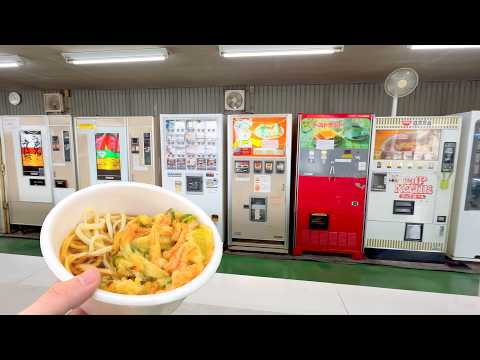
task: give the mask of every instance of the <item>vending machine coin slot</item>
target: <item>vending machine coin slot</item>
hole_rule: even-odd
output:
[[[254,161],[254,173],[262,173],[263,169],[263,162],[261,161]]]
[[[445,142],[443,148],[443,154],[441,166],[441,171],[444,172],[452,172],[454,167],[454,162],[456,147],[456,143],[454,142]]]
[[[265,172],[266,174],[270,174],[273,173],[273,161],[265,161]]]
[[[446,221],[446,216],[437,216],[437,222],[441,223],[445,223]]]
[[[375,191],[384,192],[386,191],[386,186],[385,179],[387,175],[386,173],[373,173],[372,183],[371,187],[371,191]]]
[[[414,201],[394,200],[393,210],[393,214],[409,215],[413,215],[414,213],[414,206],[415,202]]]
[[[265,197],[251,197],[250,200],[250,221],[255,222],[266,222],[267,220],[267,198]]]
[[[139,154],[139,146],[140,146],[139,142],[139,138],[131,138],[131,153],[134,154]]]
[[[322,213],[310,213],[309,216],[309,227],[310,229],[321,230],[328,230],[329,217],[328,214]]]
[[[152,164],[151,159],[151,134],[149,133],[144,133],[144,164],[148,166],[149,166]]]
[[[415,223],[406,223],[405,226],[405,231],[404,240],[407,241],[417,241],[421,242],[423,237],[423,224]]]
[[[201,176],[186,176],[186,189],[187,193],[192,194],[202,194],[203,192],[203,177]]]
[[[279,174],[283,174],[285,171],[285,162],[283,161],[276,161],[276,173]]]

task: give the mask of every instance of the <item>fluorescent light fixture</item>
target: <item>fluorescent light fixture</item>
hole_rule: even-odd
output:
[[[226,58],[245,57],[260,57],[283,56],[310,55],[319,55],[332,54],[338,52],[342,52],[344,47],[343,45],[220,45],[219,48],[220,55]]]
[[[473,49],[480,48],[480,45],[409,45],[408,47],[412,50],[433,50],[452,49]]]
[[[81,52],[65,53],[61,53],[67,63],[78,65],[101,64],[126,63],[142,62],[165,61],[168,57],[168,51],[164,48],[159,48],[155,49],[124,50],[112,51]]]
[[[23,65],[23,61],[19,56],[15,55],[0,55],[0,68],[14,68]]]

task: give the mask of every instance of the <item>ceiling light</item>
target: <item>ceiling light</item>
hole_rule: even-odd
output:
[[[164,48],[160,48],[156,49],[127,50],[111,51],[83,52],[65,53],[61,53],[67,63],[77,65],[100,64],[126,63],[139,62],[165,61],[168,57],[168,51]]]
[[[480,48],[480,45],[409,45],[408,47],[412,50],[433,50],[452,49],[463,49]]]
[[[23,61],[22,60],[19,56],[13,55],[0,55],[0,68],[14,68],[23,65]]]
[[[220,55],[226,58],[243,57],[258,57],[281,56],[312,55],[317,55],[332,54],[338,52],[342,52],[344,47],[343,45],[220,45],[219,48]]]

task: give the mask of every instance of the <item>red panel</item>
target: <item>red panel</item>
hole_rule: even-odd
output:
[[[363,234],[365,199],[365,190],[366,178],[336,178],[305,176],[299,176],[298,180],[296,237],[294,250],[294,254],[298,255],[305,251],[312,251],[332,253],[344,253],[353,254],[357,258],[361,257],[362,249],[361,241]],[[309,228],[309,215],[312,211],[329,214],[329,222],[328,231],[322,230],[314,230]],[[352,205],[353,202],[358,202],[357,206]]]

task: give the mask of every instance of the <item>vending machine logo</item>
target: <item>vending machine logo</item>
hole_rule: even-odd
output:
[[[425,199],[427,195],[433,195],[433,185],[429,184],[429,180],[427,176],[405,176],[397,179],[395,186],[394,193],[399,194],[399,197],[405,199]]]
[[[415,119],[417,120],[409,119],[402,119],[401,122],[402,126],[407,128],[413,126],[413,127],[420,126],[432,126],[432,122],[431,120],[423,119]]]
[[[412,125],[413,121],[410,119],[402,119],[401,122],[403,127],[410,127]]]

